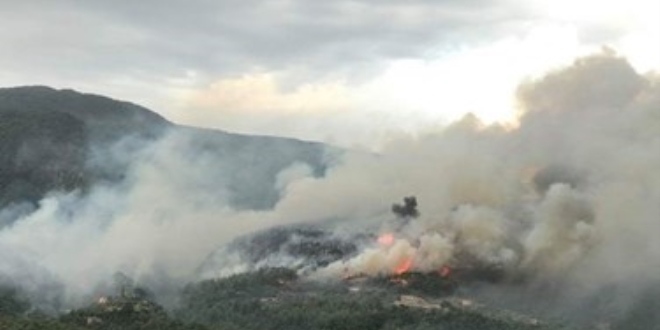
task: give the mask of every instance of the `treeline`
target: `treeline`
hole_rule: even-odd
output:
[[[5,330],[82,330],[87,329],[110,330],[207,330],[205,326],[184,323],[172,318],[157,304],[152,301],[135,296],[117,297],[111,298],[104,303],[95,303],[85,308],[74,310],[59,316],[50,316],[32,308],[26,298],[22,296],[21,292],[15,288],[7,286],[0,286],[0,329]]]
[[[476,311],[458,308],[444,303],[441,308],[422,308],[397,305],[393,303],[399,296],[400,292],[387,286],[365,286],[356,291],[344,283],[322,285],[298,280],[295,273],[288,269],[266,269],[251,273],[237,275],[221,280],[210,280],[190,285],[183,291],[181,308],[175,312],[176,317],[187,322],[194,322],[206,325],[212,329],[239,330],[273,330],[277,329],[300,330],[316,329],[323,330],[386,330],[461,329],[497,330],[550,329],[543,326],[523,323],[484,315]],[[438,290],[438,285],[425,277],[419,285],[428,284],[432,290]],[[383,283],[384,279],[380,279],[373,284]],[[418,285],[414,291],[422,289]]]
[[[484,314],[475,310],[465,309],[446,303],[435,304],[431,308],[394,303],[400,296],[401,292],[382,285],[355,287],[339,281],[334,285],[309,282],[299,278],[293,270],[277,268],[236,275],[223,279],[204,281],[188,285],[182,292],[180,306],[169,313],[140,290],[123,291],[116,296],[105,298],[85,308],[74,310],[59,316],[48,316],[33,310],[17,289],[1,288],[0,293],[0,330],[31,329],[78,330],[86,329],[115,330],[261,330],[277,329],[298,330],[390,330],[463,329],[496,330],[557,329]],[[432,283],[427,278],[422,283]]]

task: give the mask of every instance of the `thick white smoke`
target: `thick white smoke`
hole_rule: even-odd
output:
[[[412,270],[431,271],[466,260],[501,267],[509,274],[540,281],[564,281],[582,289],[585,296],[619,280],[652,283],[650,272],[660,266],[660,220],[660,80],[655,76],[636,73],[625,60],[606,52],[581,59],[538,80],[524,82],[519,91],[521,115],[518,127],[484,126],[471,115],[437,133],[414,139],[395,141],[377,155],[357,152],[348,153],[322,177],[314,178],[306,165],[296,164],[280,173],[276,184],[283,196],[271,210],[234,210],[227,201],[231,192],[222,179],[234,173],[218,171],[217,159],[207,150],[190,150],[186,138],[173,133],[150,148],[132,166],[128,181],[121,186],[96,187],[91,193],[49,196],[30,214],[20,213],[14,224],[0,230],[2,272],[12,277],[18,267],[34,274],[41,272],[62,282],[68,296],[79,296],[118,270],[138,279],[162,274],[182,282],[193,279],[200,264],[213,251],[237,236],[278,225],[317,222],[333,218],[338,237],[347,229],[376,235],[392,231],[395,237],[393,244],[363,243],[353,257],[330,264],[318,272],[340,276],[348,272],[372,274],[391,273],[408,259]],[[400,224],[390,213],[390,204],[412,194],[418,198],[421,217]],[[235,263],[219,264],[209,274],[226,274],[228,269],[241,270]]]

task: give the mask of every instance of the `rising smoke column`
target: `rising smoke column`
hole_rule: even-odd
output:
[[[396,234],[395,243],[384,247],[375,242],[360,255],[328,268],[333,269],[355,268],[356,272],[393,273],[401,259],[413,258],[412,270],[424,271],[445,263],[461,263],[463,257],[483,263],[500,265],[515,277],[522,277],[531,282],[561,282],[576,291],[572,296],[588,296],[620,280],[635,287],[653,284],[652,273],[658,259],[657,239],[660,187],[660,89],[656,75],[639,75],[624,59],[607,52],[576,60],[571,66],[554,71],[543,77],[523,83],[518,92],[521,114],[519,126],[515,129],[483,125],[470,115],[436,135],[394,144],[375,160],[361,159],[353,161],[360,166],[337,169],[326,182],[319,182],[317,191],[325,197],[325,191],[338,180],[347,183],[353,178],[363,178],[357,188],[366,195],[368,190],[382,199],[394,200],[412,191],[419,197],[422,216]],[[444,241],[434,251],[442,251],[435,259],[424,257],[426,249],[419,243],[431,236]],[[368,168],[369,172],[355,173],[360,168]]]

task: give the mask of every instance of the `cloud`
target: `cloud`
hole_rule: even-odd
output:
[[[578,43],[575,30],[565,25],[536,27],[517,38],[509,38],[490,44],[449,54],[438,60],[409,59],[393,61],[382,72],[362,81],[338,78],[307,80],[285,71],[269,71],[219,79],[207,86],[193,89],[182,95],[179,104],[170,117],[173,121],[197,126],[218,127],[255,134],[268,134],[328,142],[345,146],[377,149],[389,140],[400,134],[415,135],[459,119],[467,113],[473,113],[487,123],[515,121],[513,95],[520,80],[531,75],[539,75],[550,67],[570,62],[576,54],[585,51]],[[547,49],[546,45],[552,45],[552,50]]]
[[[387,140],[390,135],[404,127],[410,127],[411,113],[401,110],[398,114],[390,112],[392,105],[387,99],[382,99],[373,89],[371,85],[355,86],[343,81],[323,81],[287,86],[286,79],[274,73],[261,73],[219,80],[204,89],[192,90],[185,94],[181,100],[182,105],[171,115],[173,121],[196,126],[217,127],[230,127],[234,131],[252,134],[286,136],[350,147],[372,148]],[[404,122],[404,117],[408,119],[408,123]]]
[[[138,4],[121,1],[110,4],[102,1],[33,1],[25,3],[6,0],[0,18],[3,23],[0,39],[4,51],[0,55],[0,85],[44,84],[93,92],[142,104],[176,120],[228,130],[292,136],[349,145],[377,145],[388,139],[392,131],[415,132],[455,120],[472,111],[489,123],[511,115],[510,92],[523,76],[534,74],[605,44],[617,49],[633,60],[634,68],[657,69],[660,48],[648,47],[658,41],[654,7],[636,0],[635,6],[582,2],[578,5],[564,1],[545,1],[532,4],[519,1],[389,1],[385,3],[366,0],[317,3],[302,0],[252,1],[143,1]],[[190,95],[209,94],[224,83],[236,83],[242,79],[273,79],[271,91],[259,90],[258,100],[280,102],[278,108],[290,109],[280,116],[268,115],[252,124],[236,110],[222,108],[226,116],[197,108],[188,101]],[[310,106],[301,116],[291,114],[295,93],[299,107]],[[221,107],[242,106],[212,97]],[[481,89],[482,98],[470,98],[470,89]],[[306,91],[305,102],[300,94],[306,87],[316,91]],[[346,141],[345,136],[356,136],[356,142]],[[339,101],[327,97],[339,94]]]
[[[342,111],[350,106],[349,92],[345,84],[337,83],[331,83],[305,84],[295,87],[295,90],[284,90],[278,83],[275,76],[263,73],[243,76],[236,79],[228,79],[217,81],[210,85],[208,89],[190,96],[191,107],[206,108],[215,107],[233,112],[241,113],[251,116],[265,114],[272,112],[287,114],[310,112],[315,113],[333,111]]]
[[[416,57],[426,51],[426,44],[434,44],[439,39],[466,29],[472,29],[487,13],[489,25],[513,15],[476,1],[468,3],[394,2],[376,5],[367,1],[340,1],[324,4],[311,3],[304,1],[200,1],[182,3],[175,1],[145,1],[138,4],[122,2],[111,5],[96,0],[82,3],[72,1],[34,2],[28,5],[13,2],[3,18],[5,29],[1,37],[8,51],[2,58],[5,63],[33,64],[32,69],[76,73],[83,76],[107,74],[119,70],[116,74],[149,74],[159,76],[173,76],[190,69],[214,75],[241,72],[257,67],[276,69],[304,66],[334,69],[357,62],[368,63],[387,58]],[[474,8],[481,8],[480,14],[474,14]],[[98,72],[83,72],[93,68]]]
[[[144,104],[167,114],[171,103],[182,90],[208,85],[219,79],[262,71],[284,71],[303,80],[314,81],[328,77],[356,79],[365,79],[381,69],[390,60],[431,56],[438,44],[450,46],[487,40],[491,34],[506,30],[507,20],[516,16],[517,6],[497,4],[482,1],[460,2],[392,2],[375,4],[369,1],[337,1],[321,4],[304,1],[197,1],[182,3],[178,1],[144,1],[138,4],[121,1],[110,5],[101,1],[80,2],[64,0],[56,2],[38,1],[27,4],[6,1],[0,19],[3,23],[0,39],[4,50],[0,56],[0,64],[5,68],[0,75],[0,85],[46,84],[95,92]]]

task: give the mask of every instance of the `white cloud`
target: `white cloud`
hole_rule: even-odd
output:
[[[185,96],[180,109],[172,115],[174,120],[194,125],[221,128],[246,132],[289,136],[336,143],[340,145],[378,147],[397,134],[406,134],[433,129],[458,119],[468,113],[473,113],[485,122],[514,122],[516,117],[515,90],[524,79],[540,75],[550,68],[568,64],[577,56],[596,51],[600,48],[580,45],[577,30],[569,24],[535,25],[524,35],[504,38],[478,47],[452,51],[436,59],[406,59],[389,61],[381,73],[363,81],[338,80],[290,82],[287,72],[262,72],[231,78],[220,79],[203,89],[193,90]]]

